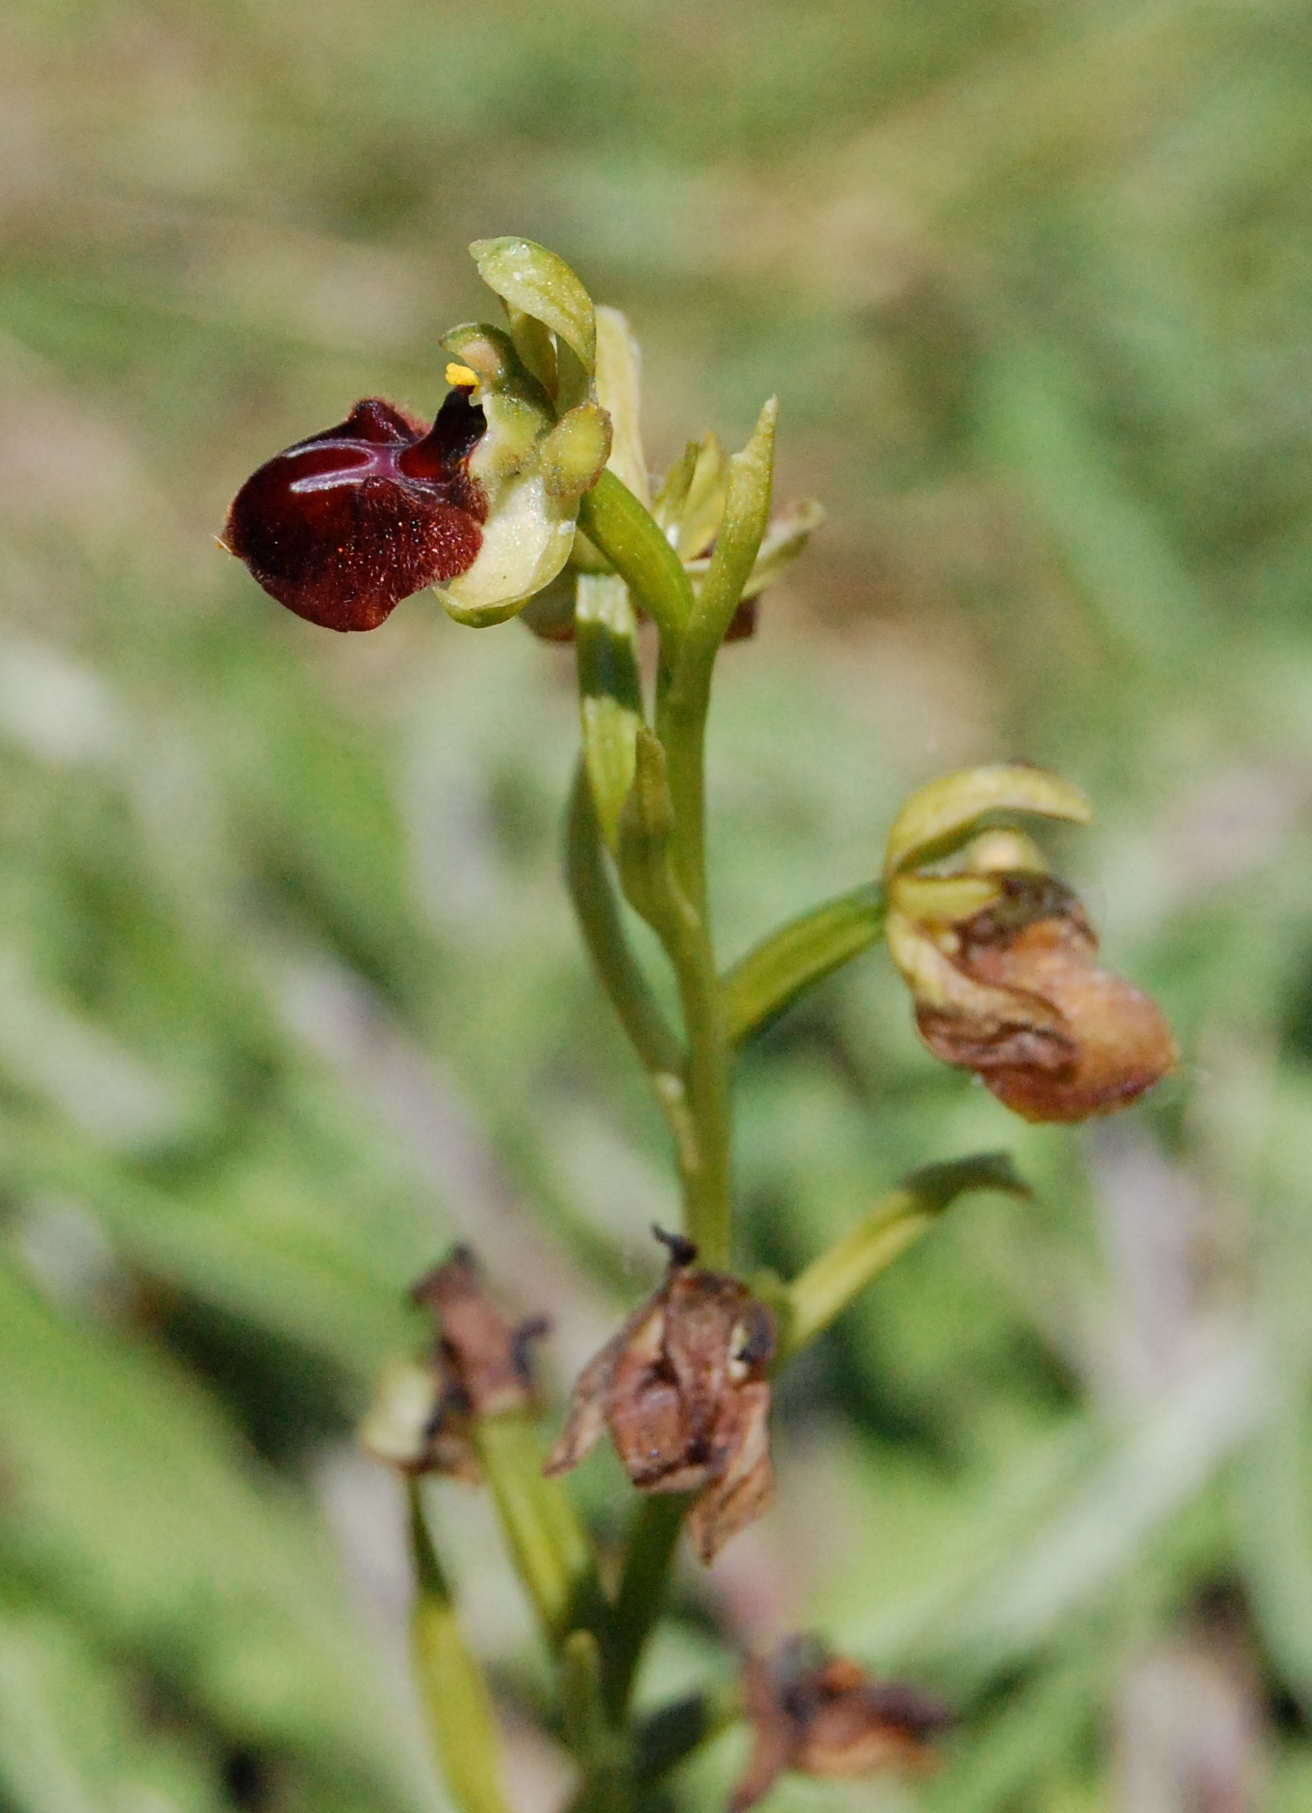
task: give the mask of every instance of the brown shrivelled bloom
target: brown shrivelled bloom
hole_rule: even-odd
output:
[[[469,458],[487,428],[484,411],[464,388],[450,391],[431,429],[379,398],[360,401],[342,423],[297,443],[261,466],[244,484],[231,505],[222,541],[268,593],[302,618],[339,632],[376,629],[402,598],[468,571],[480,551],[488,505],[483,489],[469,471]]]
[[[379,1458],[412,1475],[439,1472],[477,1484],[481,1475],[472,1429],[473,1420],[536,1404],[529,1354],[530,1344],[548,1330],[545,1318],[514,1324],[486,1297],[472,1252],[461,1246],[411,1289],[412,1300],[433,1312],[439,1333],[428,1368],[396,1367],[386,1377],[363,1432],[365,1445]]]
[[[671,1251],[667,1279],[584,1370],[577,1383],[564,1430],[545,1466],[549,1476],[564,1473],[579,1463],[607,1429],[630,1478],[641,1492],[699,1493],[689,1526],[700,1556],[708,1565],[726,1541],[768,1507],[774,1491],[767,1432],[770,1400],[768,1369],[775,1348],[770,1311],[732,1276],[694,1269],[697,1251],[688,1241],[656,1231]]]
[[[1155,1002],[1131,984],[1095,965],[1098,943],[1077,897],[1055,877],[1022,871],[992,876],[1001,892],[996,902],[945,930],[938,945],[960,977],[976,987],[940,1001],[916,999],[917,1025],[929,1049],[944,1061],[974,1070],[1004,1105],[1031,1121],[1076,1122],[1129,1105],[1175,1066],[1178,1054],[1168,1023]]]
[[[753,1729],[753,1747],[745,1773],[729,1802],[730,1813],[743,1813],[758,1802],[784,1770],[792,1769],[818,1778],[862,1777],[892,1766],[920,1768],[929,1761],[928,1739],[953,1722],[953,1714],[942,1702],[921,1690],[901,1684],[872,1682],[854,1661],[827,1655],[820,1646],[803,1637],[787,1641],[772,1657],[749,1659],[743,1677],[745,1707]]]

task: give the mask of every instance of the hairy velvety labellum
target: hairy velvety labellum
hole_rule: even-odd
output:
[[[373,629],[382,623],[400,600],[432,584],[450,580],[469,570],[479,552],[488,508],[484,492],[468,470],[469,457],[486,429],[484,412],[462,388],[450,392],[430,430],[379,398],[360,401],[343,423],[294,445],[259,468],[245,483],[231,505],[223,540],[267,592],[303,619],[340,631]]]

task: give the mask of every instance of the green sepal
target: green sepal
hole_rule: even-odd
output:
[[[709,567],[696,598],[688,626],[688,640],[706,655],[718,647],[741,599],[765,535],[771,507],[774,438],[778,414],[778,398],[770,398],[763,407],[748,445],[730,460],[725,505]]]
[[[482,280],[507,304],[540,321],[573,353],[589,376],[595,371],[595,315],[591,298],[579,278],[559,256],[531,240],[508,236],[474,241],[469,248]]]
[[[979,831],[986,815],[993,811],[1026,812],[1083,824],[1090,823],[1093,811],[1080,791],[1060,776],[1022,763],[988,765],[942,777],[919,790],[902,808],[889,834],[884,871],[886,881],[902,870],[937,861],[968,843]]]
[[[596,398],[591,366],[583,363],[568,345],[560,342],[557,346],[557,380],[556,407],[562,414],[584,401]]]
[[[596,309],[596,392],[598,401],[610,413],[614,437],[608,467],[645,506],[649,503],[649,483],[641,434],[641,352],[622,311],[604,306]]]
[[[786,1301],[772,1302],[777,1324],[776,1369],[792,1359],[832,1323],[862,1289],[918,1239],[959,1196],[970,1191],[992,1191],[1025,1197],[1031,1192],[1006,1153],[990,1153],[923,1167],[911,1173],[893,1190],[883,1197],[862,1221],[813,1262],[787,1288]]]
[[[624,895],[635,909],[659,934],[669,933],[679,919],[687,919],[691,911],[676,882],[670,858],[670,842],[674,824],[674,810],[668,781],[665,750],[659,739],[646,725],[639,725],[635,739],[635,770],[633,783],[618,818],[618,864]]]
[[[634,781],[638,732],[643,720],[636,619],[625,584],[615,576],[578,575],[575,626],[584,758],[598,821],[611,855],[619,854],[619,818]]]
[[[684,563],[705,554],[719,533],[725,512],[729,478],[730,463],[718,438],[712,431],[706,431],[697,447],[687,489],[677,516],[674,543]]]
[[[554,400],[558,391],[558,380],[556,347],[546,326],[536,317],[509,303],[504,303],[512,341],[522,362],[542,386],[547,395]]]
[[[989,876],[972,874],[922,875],[911,872],[897,876],[890,884],[889,897],[899,913],[913,923],[927,925],[950,925],[972,917],[994,903],[1004,891],[1001,882]]]
[[[805,549],[813,532],[825,522],[826,513],[822,505],[813,500],[801,502],[770,522],[742,593],[743,600],[756,597],[777,580]],[[711,562],[708,555],[684,562],[696,592]]]
[[[731,1043],[739,1044],[771,1024],[798,996],[868,948],[883,935],[887,909],[883,889],[872,882],[817,907],[795,919],[748,952],[722,977],[721,990],[727,1033]]]
[[[672,544],[678,541],[677,526],[687,500],[700,452],[700,443],[691,440],[686,446],[683,454],[669,469],[651,504],[651,513]]]

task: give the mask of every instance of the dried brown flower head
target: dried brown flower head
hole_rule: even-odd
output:
[[[861,1777],[892,1766],[921,1768],[931,1759],[927,1740],[954,1720],[945,1704],[921,1690],[901,1684],[872,1682],[856,1662],[827,1655],[820,1646],[802,1637],[786,1642],[771,1658],[751,1658],[744,1669],[743,1686],[747,1713],[753,1728],[753,1747],[745,1773],[729,1803],[730,1813],[744,1813],[764,1796],[781,1772],[789,1768],[817,1777]]]
[[[973,1069],[1005,1106],[1033,1121],[1076,1122],[1129,1105],[1176,1065],[1178,1054],[1167,1020],[1154,1002],[1132,984],[1096,966],[1097,939],[1075,894],[1051,876],[1022,872],[994,876],[1001,895],[993,904],[944,930],[938,945],[958,974],[977,989],[975,996],[938,1001],[917,998],[917,1027],[930,1050],[943,1061]]]
[[[484,1293],[474,1255],[462,1246],[412,1288],[411,1299],[432,1312],[438,1325],[438,1339],[427,1363],[404,1362],[385,1371],[362,1432],[365,1444],[375,1456],[411,1475],[436,1472],[478,1483],[482,1477],[473,1435],[473,1420],[536,1404],[529,1352],[531,1343],[548,1329],[544,1318],[513,1324]]]
[[[1019,826],[987,822],[1000,813],[1088,823],[1093,814],[1082,794],[1061,777],[1021,762],[968,769],[932,782],[908,799],[890,831],[884,866],[887,947],[912,991],[919,1033],[936,1057],[974,1071],[1006,1106],[1030,1120],[1073,1122],[1128,1106],[1176,1065],[1178,1054],[1165,1017],[1147,995],[1096,965],[1097,941],[1076,895],[1049,873],[1043,854]],[[940,866],[955,855],[959,864],[949,871]]]
[[[607,1429],[634,1486],[647,1493],[699,1493],[689,1525],[700,1556],[708,1564],[727,1540],[768,1507],[774,1491],[767,1432],[770,1401],[768,1369],[775,1348],[770,1311],[732,1276],[695,1269],[696,1250],[688,1241],[655,1231],[671,1250],[667,1279],[588,1365],[577,1382],[565,1428],[545,1467],[550,1476],[576,1467]]]

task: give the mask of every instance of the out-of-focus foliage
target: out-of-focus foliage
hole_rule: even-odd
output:
[[[1134,1813],[1200,1768],[1239,1784],[1227,1806],[1294,1813],[1312,1792],[1312,652],[1312,21],[1300,0],[757,5],[148,4],[15,0],[0,24],[0,739],[0,1805],[6,1813],[189,1813],[229,1806],[407,1813],[439,1804],[397,1662],[399,1507],[345,1442],[378,1362],[418,1337],[401,1294],[456,1233],[476,1239],[508,1298],[556,1312],[558,1380],[652,1274],[644,1224],[672,1207],[659,1126],[585,969],[555,871],[556,827],[576,738],[567,657],[508,627],[461,632],[418,598],[374,637],[334,639],[281,615],[209,541],[245,472],[368,393],[431,409],[441,392],[440,331],[483,307],[464,242],[509,231],[550,243],[632,320],[646,350],[648,453],[665,462],[707,425],[740,442],[765,393],[782,395],[780,494],[823,496],[831,523],[725,664],[712,743],[717,910],[727,960],[787,913],[875,874],[888,824],[908,788],[951,766],[1020,755],[1070,773],[1099,804],[1099,827],[1058,841],[1104,929],[1108,960],[1161,995],[1187,1061],[1150,1107],[1086,1135],[1028,1129],[920,1050],[885,955],[876,951],[783,1020],[741,1065],[745,1259],[796,1267],[912,1164],[1008,1146],[1036,1188],[1031,1204],[972,1199],[873,1289],[782,1388],[779,1508],[687,1596],[651,1667],[650,1692],[727,1673],[707,1620],[745,1643],[799,1626],[952,1693],[968,1715],[938,1779],[880,1801],[954,1813]],[[478,1645],[526,1692],[510,1662],[524,1630],[466,1494],[438,1493]],[[674,1785],[688,1808],[715,1805],[741,1756],[741,1733],[692,1761]],[[542,1806],[552,1766],[518,1743],[523,1804]],[[776,1807],[833,1805],[840,1791],[786,1783]],[[621,1490],[600,1459],[579,1486],[600,1507]]]

